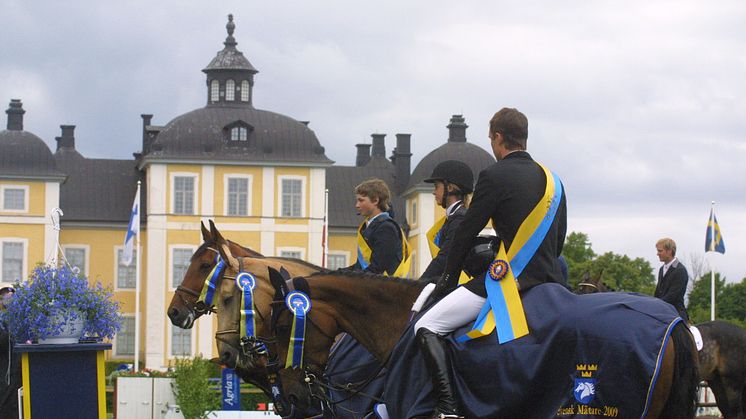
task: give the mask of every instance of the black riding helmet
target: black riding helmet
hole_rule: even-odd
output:
[[[471,168],[464,162],[456,160],[446,160],[435,166],[430,177],[423,181],[427,183],[434,183],[438,181],[444,182],[447,191],[447,187],[449,183],[453,184],[459,187],[461,193],[456,193],[466,195],[473,192],[474,178]],[[443,200],[445,203],[445,194]]]

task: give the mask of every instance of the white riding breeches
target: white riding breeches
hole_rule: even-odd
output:
[[[417,321],[414,328],[415,334],[420,328],[424,328],[441,335],[445,335],[462,326],[475,320],[485,303],[487,299],[470,291],[461,285],[438,302]]]

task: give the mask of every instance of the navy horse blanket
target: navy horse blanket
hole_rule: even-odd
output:
[[[538,285],[521,295],[530,331],[529,335],[499,346],[495,334],[462,343],[453,339],[466,333],[471,325],[458,329],[449,339],[449,351],[457,393],[467,418],[563,418],[614,417],[627,418],[642,417],[649,407],[664,351],[674,325],[681,321],[673,306],[652,297],[626,293],[604,293],[575,295],[559,284]],[[385,381],[384,398],[389,417],[399,419],[430,415],[434,409],[435,401],[430,379],[414,338],[412,322],[392,352]]]

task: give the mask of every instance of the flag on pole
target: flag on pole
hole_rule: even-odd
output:
[[[714,209],[711,209],[711,213],[709,219],[707,227],[706,234],[705,251],[708,252],[712,251],[717,252],[723,254],[725,253],[725,248],[724,243],[718,223],[714,213]]]
[[[133,255],[135,251],[135,237],[139,234],[140,226],[140,213],[139,209],[140,199],[140,187],[138,183],[138,186],[133,205],[129,223],[126,234],[124,244],[124,248],[122,256],[122,263],[127,266],[131,264],[133,259]]]

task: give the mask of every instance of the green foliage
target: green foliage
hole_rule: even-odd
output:
[[[746,277],[739,283],[726,283],[725,279],[719,273],[715,273],[715,281],[716,319],[729,321],[743,327],[746,326]],[[689,303],[687,309],[689,316],[693,323],[700,323],[710,320],[711,288],[711,273],[709,272],[704,274],[699,278],[695,280],[693,288],[689,295]]]
[[[585,275],[595,278],[601,275],[601,280],[608,286],[620,291],[638,292],[648,294],[653,294],[655,287],[655,280],[652,267],[648,261],[642,258],[631,259],[628,256],[607,252],[599,256],[593,250],[588,235],[580,232],[572,232],[566,238],[562,253],[568,262],[569,272],[569,284],[572,289],[576,289],[578,283],[582,281]]]
[[[175,380],[175,391],[177,402],[183,413],[186,419],[201,419],[206,418],[205,412],[220,409],[220,394],[212,391],[208,380],[212,375],[214,371],[214,366],[210,361],[199,356],[192,359],[180,359],[175,362],[173,376]]]

